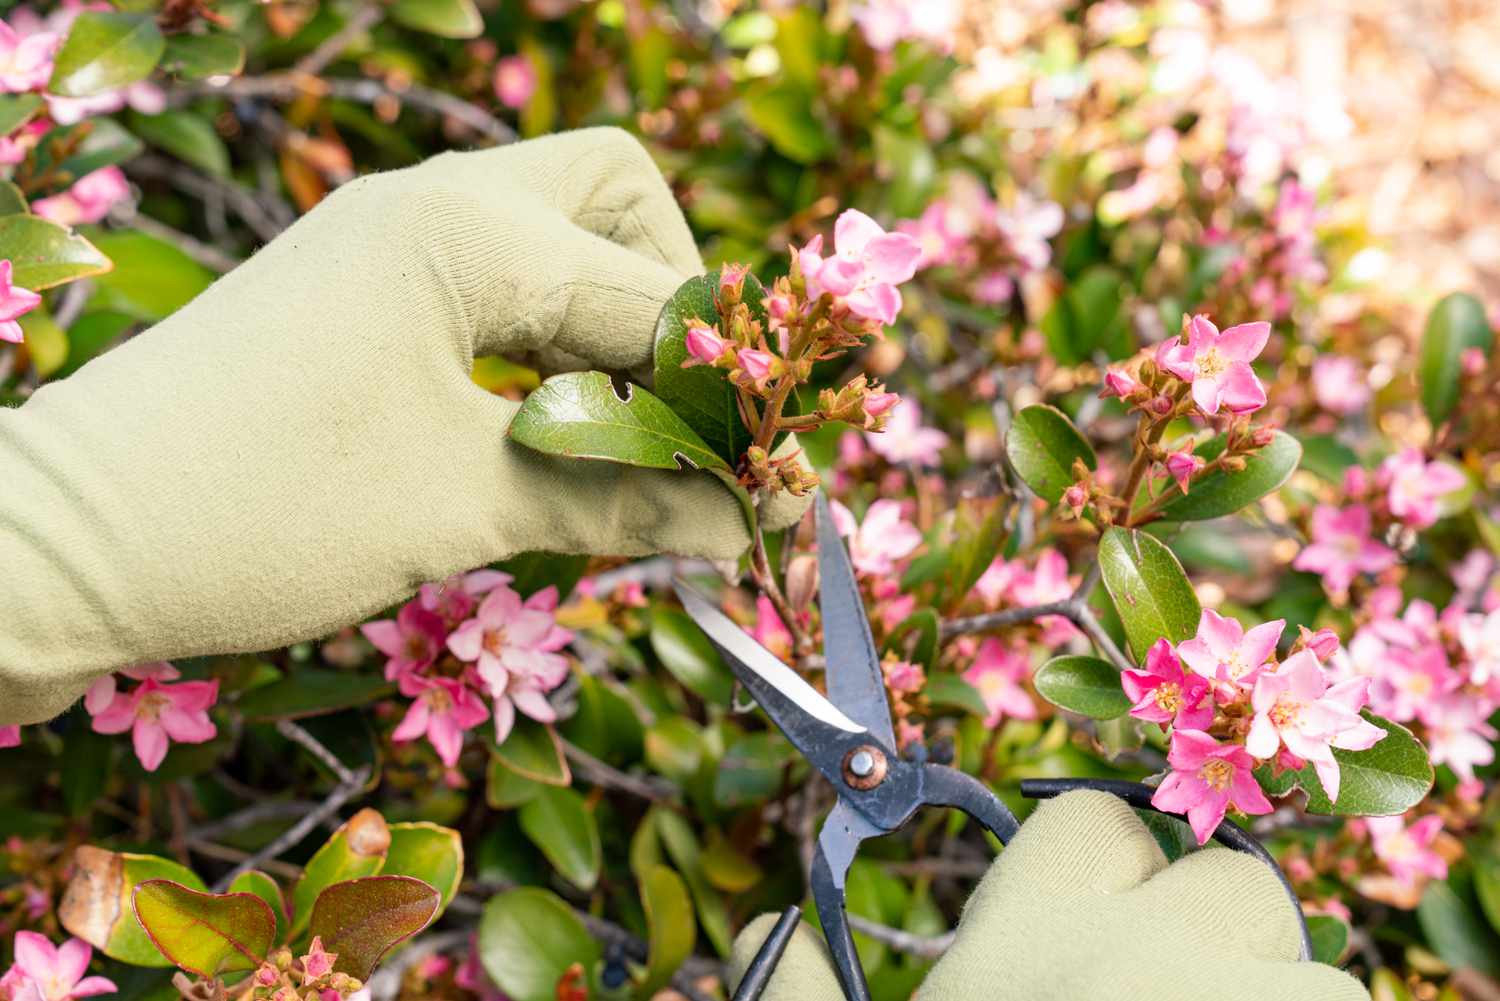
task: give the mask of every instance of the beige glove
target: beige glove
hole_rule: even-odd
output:
[[[1207,847],[1169,866],[1155,841],[1128,805],[1104,792],[1077,791],[1040,805],[983,879],[966,906],[953,946],[937,963],[916,995],[917,1001],[1206,1001],[1369,1001],[1369,995],[1355,979],[1329,965],[1298,961],[1299,934],[1293,909],[1276,877],[1260,861],[1224,848]],[[804,923],[788,947],[762,1001],[844,1001],[821,935]],[[734,945],[733,978],[736,982],[774,924],[775,915],[765,915],[748,925]]]
[[[353,181],[171,318],[0,417],[0,723],[40,721],[66,708],[96,675],[121,665],[190,655],[257,650],[327,634],[407,597],[420,584],[527,550],[628,555],[662,552],[733,559],[749,545],[740,507],[714,477],[545,458],[503,436],[517,405],[479,389],[469,378],[473,356],[504,354],[550,371],[583,368],[649,372],[655,319],[666,298],[702,266],[686,223],[645,150],[623,130],[593,128],[480,153],[447,153],[417,167]],[[789,524],[803,509],[798,500],[762,512],[767,524]]]

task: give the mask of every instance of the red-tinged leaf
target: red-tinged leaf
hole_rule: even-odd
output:
[[[350,880],[327,887],[314,904],[308,930],[311,936],[321,936],[325,950],[338,955],[334,970],[365,980],[387,950],[425,928],[437,912],[440,893],[426,882],[410,877],[389,875]]]
[[[159,950],[181,968],[202,977],[213,977],[223,972],[252,969],[265,959],[275,939],[276,919],[268,904],[254,893],[213,894],[195,891],[171,880],[157,879],[140,883],[132,897],[136,917]]]
[[[58,909],[59,921],[70,933],[96,947],[107,956],[135,966],[160,967],[173,965],[151,940],[136,919],[130,904],[134,888],[141,883],[155,879],[165,879],[197,889],[207,889],[191,870],[171,860],[149,855],[111,852],[89,845],[80,845],[73,854],[71,879]]]

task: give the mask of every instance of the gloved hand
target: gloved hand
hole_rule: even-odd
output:
[[[649,373],[655,320],[664,301],[701,266],[688,226],[645,150],[623,130],[593,128],[484,152],[444,154],[416,167],[352,181],[175,315],[0,417],[0,723],[41,721],[63,710],[100,673],[131,663],[193,655],[264,649],[329,633],[407,597],[419,584],[528,550],[634,556],[661,551],[720,559],[738,556],[749,545],[741,509],[715,477],[542,457],[504,437],[517,405],[488,393],[469,380],[474,355],[506,355],[550,371],[593,368]],[[768,525],[789,525],[806,503],[783,501],[762,513]]]
[[[1077,791],[1041,804],[985,876],[966,906],[953,946],[937,963],[916,995],[917,1001],[1089,1001],[1123,999],[1155,1001],[1369,1001],[1369,994],[1353,977],[1331,966],[1298,961],[1299,937],[1294,911],[1276,877],[1258,860],[1225,848],[1208,847],[1169,866],[1152,836],[1127,804],[1104,792]],[[804,923],[791,940],[762,1001],[844,1001],[821,935]],[[777,916],[766,914],[747,926],[735,943],[733,965],[735,983],[766,938]]]

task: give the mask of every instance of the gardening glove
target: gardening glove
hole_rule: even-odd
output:
[[[1356,979],[1329,965],[1297,961],[1300,939],[1295,912],[1278,879],[1260,860],[1221,847],[1204,848],[1169,866],[1157,844],[1133,810],[1118,798],[1098,791],[1076,791],[1041,804],[990,869],[967,904],[952,947],[939,960],[916,995],[916,1001],[1087,1001],[1124,998],[1174,1001],[1369,1001],[1369,995]],[[791,941],[763,997],[763,1001],[845,1001],[821,935],[803,923]],[[733,972],[736,983],[768,934],[777,916],[765,915],[748,925],[734,945]]]
[[[353,180],[175,315],[0,417],[0,723],[41,721],[63,710],[99,674],[130,663],[270,648],[327,634],[406,598],[421,584],[528,550],[633,556],[663,551],[713,559],[737,558],[749,541],[740,506],[715,477],[547,457],[506,440],[517,404],[486,392],[469,379],[475,355],[504,355],[544,370],[602,369],[643,375],[651,370],[654,324],[665,300],[702,266],[686,223],[646,151],[623,130],[589,129],[482,152],[444,154],[413,168]],[[793,498],[762,511],[768,526],[790,525],[806,504]]]

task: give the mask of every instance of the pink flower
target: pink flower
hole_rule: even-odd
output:
[[[129,196],[129,186],[123,173],[115,166],[106,166],[83,176],[61,194],[38,200],[31,205],[34,214],[65,226],[70,226],[97,222],[104,218],[112,207]]]
[[[520,109],[528,103],[535,92],[538,81],[535,69],[528,58],[523,55],[511,55],[497,61],[493,76],[493,88],[497,97],[504,106],[513,109]]]
[[[1442,818],[1434,813],[1414,821],[1409,827],[1400,816],[1365,818],[1363,822],[1370,835],[1372,849],[1393,877],[1406,886],[1415,886],[1423,876],[1438,879],[1446,878],[1448,869],[1446,860],[1431,847],[1442,828]]]
[[[923,666],[904,661],[894,661],[882,665],[885,683],[890,691],[903,694],[913,694],[921,691],[926,682]]]
[[[740,369],[744,371],[749,378],[758,385],[763,383],[772,376],[776,363],[775,357],[767,352],[754,349],[740,349],[736,355],[736,363]]]
[[[457,763],[463,743],[463,734],[489,718],[489,713],[478,695],[457,679],[409,674],[400,678],[401,693],[415,698],[403,720],[392,733],[392,741],[405,742],[426,736],[446,766],[452,767]]]
[[[927,41],[944,54],[950,51],[955,41],[954,35],[959,21],[960,9],[955,0],[923,0],[919,4],[907,0],[867,0],[851,9],[851,14],[871,48],[884,52],[889,51],[899,42],[906,39]]]
[[[1299,631],[1301,642],[1306,648],[1311,650],[1320,661],[1327,662],[1340,651],[1340,640],[1338,634],[1329,628],[1322,628],[1315,631],[1308,630],[1305,626],[1299,626]]]
[[[422,607],[419,599],[404,604],[394,620],[386,619],[372,621],[361,626],[360,631],[377,649],[388,657],[385,667],[385,679],[394,681],[409,673],[420,671],[432,665],[442,650],[447,634],[441,618],[434,612]]]
[[[1369,403],[1372,394],[1363,371],[1357,362],[1351,358],[1339,355],[1322,355],[1314,361],[1311,372],[1313,394],[1319,406],[1332,413],[1343,416],[1361,410]]]
[[[1458,639],[1467,659],[1469,680],[1476,685],[1485,685],[1494,679],[1500,679],[1500,610],[1494,610],[1485,615],[1474,614],[1466,615],[1461,621],[1458,628]]]
[[[549,587],[523,602],[517,593],[505,585],[494,589],[480,604],[473,619],[465,622],[446,640],[450,651],[461,660],[475,663],[479,675],[495,701],[496,740],[504,740],[514,722],[514,708],[539,721],[551,722],[557,715],[544,695],[563,681],[568,671],[567,659],[556,652],[572,640],[571,633],[557,626],[551,613],[556,603],[556,589]]]
[[[1213,723],[1214,709],[1209,680],[1185,670],[1167,638],[1161,638],[1148,650],[1144,670],[1126,670],[1121,673],[1121,680],[1125,693],[1134,703],[1129,715],[1160,724],[1164,730],[1168,724],[1187,730],[1205,730]]]
[[[1127,398],[1144,387],[1130,373],[1122,369],[1107,369],[1104,378],[1104,387],[1099,394],[1101,398],[1117,397],[1123,399]]]
[[[23,333],[20,325],[17,321],[19,317],[35,308],[41,301],[40,294],[12,285],[13,265],[10,259],[0,259],[0,340],[19,344],[23,339]]]
[[[988,711],[984,726],[994,728],[1007,716],[1022,720],[1036,719],[1038,715],[1037,705],[1022,684],[1031,675],[1031,661],[1025,649],[1008,646],[997,637],[989,637],[981,645],[973,663],[962,675],[978,691]]]
[[[1465,486],[1467,481],[1459,471],[1442,462],[1427,462],[1419,448],[1409,447],[1385,460],[1376,472],[1376,484],[1386,487],[1389,506],[1392,514],[1414,528],[1426,528],[1438,519],[1438,499]]]
[[[54,56],[62,40],[54,32],[38,32],[22,35],[4,21],[0,21],[0,93],[16,93],[38,90],[46,86],[52,73]]]
[[[910,555],[922,542],[921,532],[903,517],[901,502],[883,498],[872,503],[858,525],[849,509],[835,500],[831,507],[840,534],[849,537],[851,560],[858,573],[873,576],[881,576],[893,573],[897,563]]]
[[[20,731],[20,725],[7,725],[5,726],[0,726],[0,749],[18,746],[21,742]]]
[[[987,606],[993,607],[999,605],[1010,593],[1019,576],[1025,572],[1024,567],[1019,560],[1011,561],[996,557],[976,582],[975,590]]]
[[[1157,351],[1157,365],[1176,376],[1191,383],[1193,400],[1205,414],[1216,414],[1222,406],[1234,413],[1248,413],[1266,405],[1265,390],[1249,365],[1264,348],[1270,332],[1270,323],[1260,321],[1233,326],[1220,333],[1207,317],[1200,314],[1189,320],[1186,344],[1176,339],[1165,340]]]
[[[1341,773],[1332,749],[1365,750],[1383,738],[1386,732],[1358,715],[1368,700],[1369,678],[1352,678],[1330,687],[1316,656],[1308,649],[1289,656],[1276,670],[1259,674],[1251,698],[1255,713],[1245,746],[1251,755],[1261,759],[1271,759],[1282,744],[1296,757],[1312,762],[1330,802],[1337,802]]]
[[[455,574],[441,582],[423,584],[418,593],[418,601],[422,608],[438,614],[447,625],[454,626],[471,615],[479,599],[501,585],[509,584],[513,579],[510,574],[490,569],[482,569],[462,574]]]
[[[929,204],[918,219],[897,222],[898,231],[911,236],[918,241],[920,252],[916,265],[917,271],[952,263],[967,245],[971,230],[964,224],[962,209],[946,200],[938,199]]]
[[[145,771],[155,771],[165,756],[170,742],[203,743],[213,739],[218,732],[208,713],[218,696],[218,680],[164,684],[161,679],[178,677],[171,665],[160,664],[125,670],[123,674],[144,678],[131,693],[116,692],[93,716],[92,729],[101,734],[117,734],[131,729],[135,753]],[[86,708],[103,702],[102,695],[91,690],[85,700]]]
[[[1168,454],[1164,461],[1164,465],[1167,471],[1173,478],[1184,494],[1188,492],[1191,478],[1204,468],[1206,460],[1189,452],[1175,451]]]
[[[935,466],[939,464],[941,450],[950,442],[947,434],[935,428],[922,426],[922,412],[920,407],[911,397],[904,397],[890,410],[884,433],[866,433],[866,440],[870,448],[890,463],[897,465],[912,464],[923,466]]]
[[[756,598],[756,620],[749,632],[756,641],[783,660],[790,660],[793,652],[793,637],[776,611],[774,605],[769,598],[762,594]]]
[[[1356,504],[1340,509],[1327,505],[1320,505],[1314,510],[1311,521],[1312,542],[1299,553],[1293,563],[1295,569],[1322,574],[1326,587],[1335,594],[1344,594],[1356,576],[1362,573],[1377,574],[1393,566],[1397,560],[1397,554],[1390,548],[1370,537],[1371,515],[1366,507]]]
[[[1279,619],[1253,627],[1247,633],[1237,620],[1221,616],[1212,609],[1202,609],[1196,636],[1179,644],[1177,648],[1178,655],[1194,672],[1216,683],[1216,693],[1222,701],[1233,701],[1237,689],[1251,689],[1275,649],[1285,626],[1285,620]]]
[[[804,270],[811,286],[814,276],[818,287],[843,298],[854,315],[888,325],[893,323],[901,307],[901,295],[896,286],[913,278],[921,251],[918,241],[904,233],[888,233],[866,214],[849,208],[840,215],[835,225],[835,254],[825,260],[817,257],[820,244],[810,256],[816,267],[816,274],[806,271],[809,255],[803,251]]]
[[[1249,753],[1240,745],[1220,744],[1209,734],[1193,730],[1173,730],[1168,760],[1173,770],[1163,781],[1152,797],[1152,805],[1158,809],[1186,815],[1200,845],[1207,842],[1231,805],[1242,812],[1253,815],[1269,813],[1273,809],[1252,774],[1254,762]]]
[[[1028,270],[1041,270],[1050,262],[1051,250],[1048,241],[1060,231],[1065,220],[1063,209],[1055,202],[1035,198],[1023,191],[1017,194],[1015,201],[1009,208],[996,207],[994,221],[1000,233],[1006,237],[1012,252]]]
[[[1019,605],[1039,605],[1065,600],[1071,596],[1075,583],[1069,572],[1067,559],[1059,550],[1048,548],[1039,553],[1034,568],[1018,572],[1011,588],[1011,597]],[[1042,642],[1050,647],[1058,647],[1080,633],[1070,619],[1061,615],[1040,616],[1036,621],[1043,629]]]
[[[1446,764],[1463,780],[1474,780],[1474,766],[1491,764],[1495,758],[1494,740],[1500,739],[1500,733],[1486,721],[1494,707],[1484,699],[1455,691],[1435,699],[1431,710],[1424,718],[1427,722],[1426,742],[1433,764]]]
[[[682,367],[692,367],[698,365],[714,365],[732,349],[732,345],[717,333],[714,328],[700,322],[690,325],[685,335],[684,342],[688,357],[683,360]]]
[[[314,936],[309,947],[309,953],[301,957],[303,985],[307,986],[331,973],[338,954],[326,952],[319,936]]]
[[[15,963],[4,979],[11,981],[12,997],[17,1001],[63,1001],[114,992],[118,989],[113,982],[101,976],[85,976],[93,948],[81,939],[71,938],[58,947],[43,935],[30,931],[17,931],[13,941]]]

